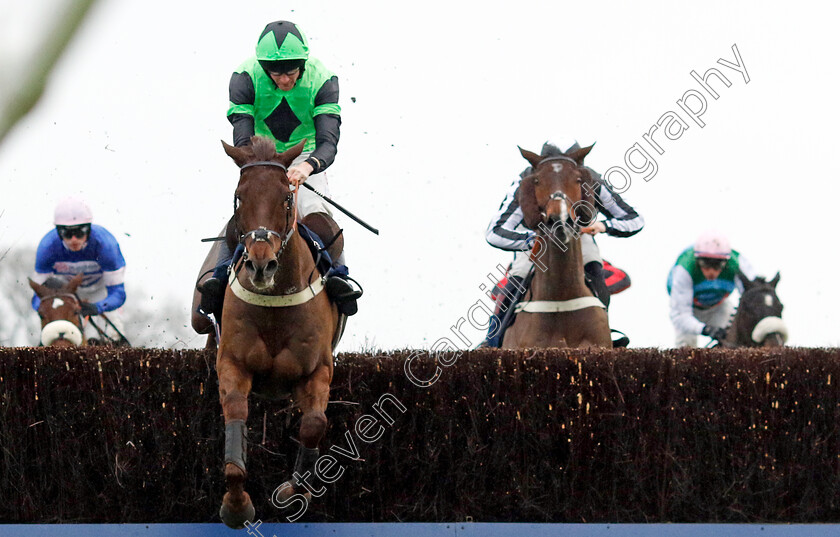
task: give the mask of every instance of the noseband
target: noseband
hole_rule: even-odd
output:
[[[283,236],[277,232],[261,226],[259,228],[240,235],[239,243],[243,245],[245,258],[247,258],[248,251],[244,244],[249,237],[255,242],[269,242],[272,235],[281,241],[279,250],[275,254],[275,258],[279,259],[295,231],[295,225],[289,226],[289,220],[294,204],[294,193],[290,191],[285,200],[286,210],[286,222],[287,234]],[[257,161],[244,164],[240,168],[240,177],[245,169],[257,166],[269,166],[281,168],[284,173],[288,171],[287,167],[280,163],[272,161]],[[234,213],[238,209],[235,198],[234,205]]]
[[[568,212],[568,208],[572,208],[573,204],[567,194],[561,190],[557,190],[549,196],[549,201],[563,201],[564,203],[563,209],[561,216],[561,221],[570,220],[572,228],[576,231],[578,231],[580,227],[576,221],[571,221],[571,216]],[[549,157],[539,162],[538,167],[546,163],[561,160],[571,162],[577,169],[578,163],[571,158],[559,155],[555,156]],[[544,219],[547,218],[544,211],[543,213]]]

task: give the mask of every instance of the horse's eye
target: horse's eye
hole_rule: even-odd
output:
[[[533,180],[533,184],[539,184],[539,179],[535,177]]]
[[[241,204],[241,199],[238,197],[240,196],[235,196],[234,199],[234,209],[235,211],[238,210]]]

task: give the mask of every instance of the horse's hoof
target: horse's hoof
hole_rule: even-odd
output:
[[[253,522],[255,515],[255,509],[247,493],[243,493],[245,496],[245,504],[240,510],[235,511],[228,506],[227,502],[223,502],[220,508],[219,515],[223,522],[229,527],[233,529],[241,529],[245,527],[245,522]]]

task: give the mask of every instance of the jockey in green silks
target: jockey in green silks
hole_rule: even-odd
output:
[[[707,231],[702,234],[693,245],[682,252],[668,275],[667,288],[670,298],[670,317],[676,333],[676,346],[697,347],[697,335],[707,336],[714,340],[723,341],[737,307],[730,294],[736,289],[742,294],[744,289],[740,274],[751,280],[756,276],[752,265],[738,252],[732,249],[727,238],[717,231]]]
[[[329,188],[325,171],[335,160],[341,125],[338,78],[318,60],[310,57],[307,39],[296,24],[286,21],[277,21],[268,24],[260,35],[254,55],[243,62],[232,74],[229,85],[230,102],[227,117],[233,127],[233,140],[236,147],[250,144],[251,136],[258,135],[274,139],[277,152],[283,152],[305,139],[306,143],[302,154],[292,163],[287,173],[290,183],[296,185],[305,182],[319,193],[329,196]],[[234,255],[223,242],[215,272],[199,289],[202,293],[202,310],[220,317],[227,269]],[[351,315],[356,312],[356,299],[361,293],[346,280],[347,271],[343,252],[334,262],[335,270],[331,272],[326,285],[327,292],[345,314]],[[297,187],[298,222],[311,213],[324,213],[332,219],[332,212],[322,197],[306,189]]]

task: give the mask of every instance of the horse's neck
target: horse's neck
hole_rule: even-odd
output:
[[[580,240],[569,240],[564,251],[550,240],[546,240],[548,251],[539,261],[535,262],[535,275],[531,285],[532,295],[532,300],[554,300],[559,301],[582,297],[590,294],[585,284]],[[548,268],[544,271],[540,268],[541,264]]]

